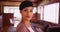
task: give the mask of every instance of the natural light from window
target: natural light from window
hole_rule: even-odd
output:
[[[44,16],[43,16],[45,21],[47,21],[58,24],[58,19],[59,21],[58,17],[59,19],[59,3],[55,3],[53,4],[52,4],[44,6]]]

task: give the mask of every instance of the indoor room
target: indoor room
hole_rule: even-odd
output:
[[[32,2],[33,5],[33,8],[32,11],[33,11],[33,15],[30,21],[32,23],[36,24],[34,27],[37,26],[37,28],[36,29],[39,30],[39,31],[36,31],[39,32],[40,31],[41,32],[39,29],[40,28],[43,32],[59,32],[60,31],[60,0],[0,0],[0,32],[16,32],[17,29],[16,29],[21,22],[22,21],[22,18],[23,16],[21,14],[19,9],[20,9],[19,5],[21,5],[21,4],[23,1],[29,1]],[[20,30],[21,31],[21,30]]]

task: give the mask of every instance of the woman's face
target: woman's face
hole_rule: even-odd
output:
[[[27,20],[31,20],[31,19],[33,15],[33,10],[32,12],[33,8],[34,7],[26,7],[21,11],[22,19]]]

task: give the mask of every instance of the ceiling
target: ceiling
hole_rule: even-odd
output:
[[[0,0],[1,1],[10,1],[19,2],[26,1],[24,0]],[[33,2],[38,2],[43,0],[27,0]]]

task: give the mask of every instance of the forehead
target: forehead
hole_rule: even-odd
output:
[[[33,7],[26,7],[23,9],[33,9]]]

